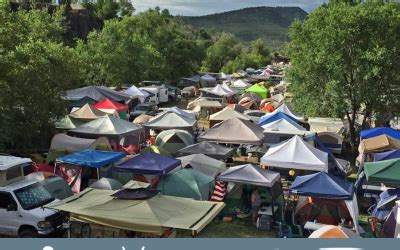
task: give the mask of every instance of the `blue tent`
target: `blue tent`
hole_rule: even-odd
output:
[[[379,161],[393,159],[400,158],[400,149],[396,149],[396,150],[389,151],[380,153],[374,154],[374,161]]]
[[[86,149],[72,154],[61,157],[56,159],[58,162],[62,162],[75,165],[83,166],[85,167],[100,168],[115,162],[125,157],[126,154],[121,152],[106,151],[102,151],[90,149]]]
[[[297,176],[292,185],[290,189],[290,193],[302,196],[309,196],[317,198],[332,199],[342,199],[351,200],[353,197],[353,184],[347,181],[333,175],[322,172],[318,173],[304,176]]]
[[[362,140],[374,137],[385,134],[393,138],[398,139],[400,140],[400,132],[391,128],[387,127],[377,127],[379,128],[374,128],[366,130],[361,131],[360,136],[361,140]]]
[[[131,172],[136,174],[157,175],[162,175],[166,174],[175,168],[181,165],[181,161],[177,159],[147,151],[137,156],[134,157],[116,166],[119,171],[126,171]]]
[[[262,117],[259,122],[259,125],[262,126],[278,120],[283,119],[284,119],[295,126],[298,126],[298,122],[295,118],[288,115],[282,112],[277,112],[277,113],[271,116]]]

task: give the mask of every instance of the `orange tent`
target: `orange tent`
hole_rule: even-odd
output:
[[[339,226],[327,225],[325,225],[312,233],[309,237],[310,238],[360,238],[356,233],[347,228]]]

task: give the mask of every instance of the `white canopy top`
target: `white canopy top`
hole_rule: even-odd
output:
[[[280,119],[273,122],[266,124],[262,126],[265,130],[268,129],[280,131],[278,130],[289,130],[300,131],[304,131],[307,130],[303,127],[297,124],[295,124],[295,122],[292,123],[288,121],[285,119]]]
[[[139,98],[139,99],[142,103],[149,95],[148,93],[137,88],[136,86],[132,85],[131,87],[124,91],[124,93],[128,95],[132,98]]]
[[[237,79],[239,80],[234,81],[231,86],[231,87],[236,88],[246,88],[251,86],[252,85],[246,82],[241,79]]]
[[[268,149],[267,153],[261,158],[260,163],[262,165],[284,168],[289,169],[294,169],[316,171],[323,171],[328,172],[328,154],[313,147],[298,136],[295,136],[289,140],[283,142],[272,146]]]
[[[210,116],[210,120],[220,121],[224,121],[233,118],[239,118],[245,120],[250,120],[248,117],[243,114],[236,111],[230,108],[224,108],[224,109],[218,112],[213,114]]]

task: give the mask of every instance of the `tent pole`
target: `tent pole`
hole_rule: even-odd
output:
[[[97,168],[97,175],[98,181],[100,179],[99,176],[99,168]]]
[[[270,189],[271,200],[272,216],[272,222],[276,223],[275,222],[275,218],[274,203],[274,198],[272,192],[272,186]]]

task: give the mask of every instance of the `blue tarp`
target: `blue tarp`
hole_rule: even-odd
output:
[[[119,171],[124,171],[131,172],[136,174],[155,175],[161,175],[166,174],[175,168],[181,165],[181,161],[177,159],[159,154],[151,152],[146,151],[137,156],[134,157],[116,166]]]
[[[374,137],[385,134],[393,138],[398,139],[400,140],[400,132],[391,128],[387,127],[377,127],[379,128],[374,128],[367,130],[365,130],[361,131],[360,136],[361,140],[362,140]]]
[[[121,152],[105,151],[94,150],[90,149],[86,149],[72,154],[61,157],[56,159],[58,161],[81,166],[97,168],[103,167],[115,162],[125,157],[126,154]]]
[[[295,126],[298,126],[298,122],[295,118],[288,115],[282,112],[277,112],[277,113],[271,116],[262,117],[259,122],[259,125],[262,126],[278,120],[283,119],[287,120],[287,121]]]
[[[297,176],[292,185],[290,189],[290,193],[302,196],[309,196],[317,198],[334,199],[353,199],[353,184],[347,181],[333,175],[322,172],[318,173],[304,176]]]
[[[374,161],[380,161],[384,160],[395,159],[400,158],[400,149],[396,149],[396,150],[389,151],[381,153],[374,154]]]

